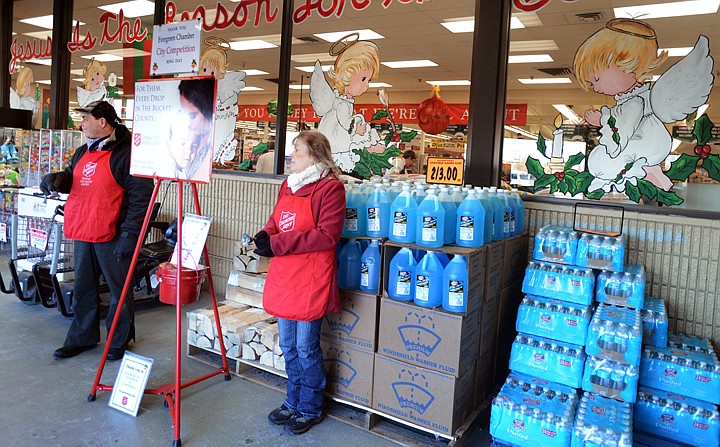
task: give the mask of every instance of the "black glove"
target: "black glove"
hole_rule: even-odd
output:
[[[262,230],[254,236],[254,241],[256,246],[255,253],[260,256],[269,257],[273,257],[274,253],[271,247],[269,234],[266,231]]]
[[[118,262],[120,262],[125,258],[131,257],[133,255],[137,241],[137,236],[133,234],[126,231],[123,231],[117,241],[113,254],[116,255]]]
[[[49,196],[53,192],[57,190],[54,184],[58,176],[58,173],[51,173],[44,176],[39,186],[41,191],[45,196]]]

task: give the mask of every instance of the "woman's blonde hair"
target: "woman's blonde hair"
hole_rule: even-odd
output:
[[[379,74],[379,52],[378,48],[374,43],[366,41],[357,41],[346,48],[337,58],[332,69],[327,73],[341,93],[345,93],[345,87],[349,85],[353,76],[361,70],[366,69],[371,69],[373,78]]]
[[[335,163],[332,157],[332,153],[330,143],[326,136],[321,132],[314,130],[310,130],[308,131],[301,131],[299,135],[293,140],[293,144],[299,141],[306,143],[309,149],[308,151],[309,155],[315,162],[323,164],[333,174],[337,176],[341,175],[341,170]]]
[[[93,59],[84,70],[85,78],[83,83],[87,89],[92,81],[92,77],[94,72],[93,68],[96,67],[99,72],[105,75],[107,69],[105,65],[98,61]]]
[[[18,75],[16,81],[16,90],[19,96],[22,97],[26,94],[25,90],[28,82],[32,83],[34,79],[33,72],[29,67],[25,66],[19,70]],[[28,96],[31,92],[27,92]]]
[[[658,45],[655,32],[651,26],[642,21],[631,19],[613,19],[608,22],[606,27],[598,31],[586,39],[576,52],[574,60],[574,74],[580,85],[585,91],[590,90],[592,86],[588,81],[589,77],[598,71],[609,68],[614,65],[626,73],[635,73],[637,82],[642,83],[651,79],[651,72],[660,66],[667,59],[668,55],[666,51],[658,54]]]
[[[214,66],[217,67],[215,75],[216,79],[223,79],[228,67],[226,52],[221,48],[217,46],[213,46],[207,48],[202,52],[199,65],[199,72],[204,65]]]

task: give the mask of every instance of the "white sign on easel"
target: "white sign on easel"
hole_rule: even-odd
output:
[[[199,64],[201,43],[202,19],[154,26],[151,61],[151,75],[186,73],[197,73]]]
[[[191,214],[186,214],[183,219],[182,226],[182,267],[190,269],[198,269],[202,254],[209,231],[212,218]],[[170,261],[171,264],[177,265],[177,246]]]
[[[136,417],[146,387],[150,372],[153,363],[153,359],[126,352],[123,358],[113,389],[108,406]]]

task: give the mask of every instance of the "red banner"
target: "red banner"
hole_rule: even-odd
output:
[[[411,124],[417,124],[417,110],[418,104],[397,104],[390,106],[390,112],[396,123]],[[238,120],[249,121],[275,121],[275,119],[269,116],[266,105],[239,105]],[[527,111],[527,104],[508,104],[506,108],[506,117],[505,124],[521,126],[526,125]],[[451,115],[450,124],[468,125],[469,108],[468,104],[447,104]],[[367,122],[385,122],[385,119],[373,121],[372,116],[378,111],[383,109],[381,104],[355,104],[355,112],[362,114]],[[315,114],[311,104],[302,104],[302,122],[319,122],[321,117]],[[294,107],[294,113],[289,119],[297,122],[301,114],[298,107]]]

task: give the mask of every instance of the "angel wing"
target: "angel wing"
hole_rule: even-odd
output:
[[[237,98],[237,94],[245,87],[244,79],[247,74],[243,71],[227,71],[224,78],[218,81],[217,102],[221,104],[231,98]]]
[[[20,98],[16,90],[11,87],[10,90],[10,103],[9,101],[10,108],[16,109],[20,109]]]
[[[655,83],[650,92],[650,104],[655,115],[664,123],[672,123],[683,119],[705,103],[712,89],[714,80],[713,72],[713,59],[709,53],[709,43],[707,37],[701,35],[692,51],[666,71]]]
[[[90,100],[90,92],[83,88],[78,86],[77,91],[78,103],[81,108],[85,106],[89,103],[93,101]]]
[[[321,64],[318,59],[315,63],[315,67],[310,80],[310,95],[312,106],[318,116],[325,116],[332,108],[335,97],[334,93],[327,81],[323,72]]]

